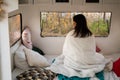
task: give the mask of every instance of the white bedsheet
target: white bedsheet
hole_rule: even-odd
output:
[[[108,72],[104,72],[104,74],[105,80],[120,80],[120,77],[117,77],[115,73],[112,71]]]
[[[115,74],[115,73],[111,71],[112,72],[105,72],[104,74],[105,80],[120,80],[120,76],[119,79]],[[23,72],[25,71],[18,68],[15,68],[12,73],[12,80],[17,80],[16,77],[18,75]],[[51,64],[53,60],[53,59],[59,55],[45,55],[45,56],[48,60]],[[57,77],[53,80],[58,80]]]
[[[53,55],[48,54],[50,55],[45,55],[45,56],[50,64],[52,64],[52,61],[58,56],[60,55],[56,54],[51,54]]]
[[[113,73],[115,72],[110,71],[112,72],[105,72],[104,74],[105,80],[120,80],[120,76],[119,78]],[[23,72],[24,72],[24,71],[18,68],[15,68],[13,72],[12,77],[13,79],[11,80],[17,80],[16,77],[18,75]],[[53,80],[58,80],[57,77]]]

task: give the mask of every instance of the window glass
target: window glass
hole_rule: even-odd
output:
[[[108,36],[111,24],[111,12],[41,12],[40,14],[41,16],[40,15],[41,22],[40,20],[41,28],[41,36],[48,37],[53,37],[58,36],[58,37],[62,36],[66,36],[67,33],[71,30],[72,30],[73,26],[73,19],[72,21],[73,16],[77,14],[81,14],[85,15],[85,16],[87,20],[88,27],[92,32],[95,36]]]

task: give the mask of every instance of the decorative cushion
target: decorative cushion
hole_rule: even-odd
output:
[[[24,45],[25,46],[30,49],[32,49],[32,45],[31,36],[31,32],[29,28],[30,27],[25,27],[25,28],[22,33],[22,41]]]
[[[29,66],[27,62],[25,54],[23,50],[23,49],[27,49],[26,48],[25,46],[21,44],[19,48],[16,50],[14,58],[15,62],[15,66],[21,69],[25,70],[29,68]]]
[[[43,68],[32,68],[20,74],[16,77],[17,79],[18,80],[53,80],[56,76],[56,74],[49,70],[47,70]]]
[[[120,58],[114,62],[113,65],[113,71],[115,72],[118,77],[120,77]]]
[[[32,50],[36,51],[37,52],[42,55],[45,55],[45,53],[41,50],[35,46],[33,46]]]
[[[32,51],[34,50],[29,49],[25,48],[27,49],[24,49],[26,56],[29,66],[41,67],[45,67],[50,66],[50,65],[46,58],[38,53],[39,52]]]

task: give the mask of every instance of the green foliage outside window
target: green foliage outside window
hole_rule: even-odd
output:
[[[84,14],[87,20],[88,26],[91,31],[92,31],[95,36],[108,36],[110,27],[111,13],[112,12],[65,12],[67,13],[61,12],[41,12],[41,17],[40,15],[41,23],[40,21],[41,25],[41,36],[49,37],[53,37],[58,36],[58,37],[62,36],[66,36],[66,35],[69,31],[73,29],[73,21],[72,19],[74,15],[79,14]]]

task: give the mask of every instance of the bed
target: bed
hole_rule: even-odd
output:
[[[12,66],[11,64],[12,70],[12,80],[17,80],[16,77],[16,76],[25,71],[26,70],[22,70],[16,67],[15,68],[15,63],[14,58],[16,49],[21,45],[21,41],[20,40],[13,46],[12,46],[10,50],[11,50],[11,62]],[[113,72],[111,71],[109,72],[104,72],[104,74],[105,80],[120,80],[120,78],[116,76],[117,75]],[[53,54],[49,55],[51,54],[47,55],[46,53],[45,58],[47,58],[48,62],[51,63],[52,63],[53,59],[57,57],[59,55]],[[58,80],[57,76],[54,80]],[[115,56],[113,57],[115,57],[119,56],[117,55]],[[109,57],[108,54],[107,56]]]

